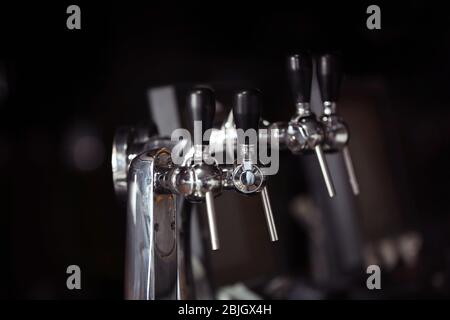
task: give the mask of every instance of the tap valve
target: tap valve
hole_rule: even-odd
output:
[[[342,65],[338,56],[331,54],[323,54],[318,57],[316,66],[317,76],[323,104],[323,112],[320,119],[325,129],[325,146],[328,150],[337,151],[342,150],[344,160],[352,190],[355,195],[359,195],[359,186],[356,177],[348,145],[349,137],[349,132],[347,124],[343,120],[336,112],[336,107],[339,96],[340,87],[342,79]]]
[[[294,153],[306,153],[312,150],[316,154],[330,198],[335,196],[335,189],[331,177],[323,152],[322,145],[325,138],[325,133],[322,125],[317,119],[310,106],[310,102],[312,75],[312,56],[308,53],[294,54],[288,58],[288,76],[297,110],[296,114],[289,123],[286,132],[286,146]]]
[[[266,179],[261,169],[258,164],[257,151],[256,149],[258,141],[258,128],[259,126],[262,100],[260,91],[255,89],[241,90],[234,96],[233,115],[237,130],[241,129],[241,134],[253,130],[254,134],[249,137],[248,142],[245,134],[241,135],[238,132],[238,141],[237,145],[238,159],[241,159],[240,163],[235,166],[232,176],[234,185],[237,190],[245,194],[261,193],[265,216],[269,231],[271,241],[278,241],[278,236],[274,220],[267,188],[264,183]],[[250,140],[253,135],[254,141]]]
[[[167,174],[169,187],[173,192],[183,195],[188,200],[192,202],[206,202],[207,217],[210,234],[211,246],[213,250],[220,249],[220,244],[217,229],[216,216],[214,204],[214,197],[220,194],[222,190],[222,172],[216,163],[210,164],[205,162],[205,157],[208,157],[208,153],[203,151],[210,141],[203,143],[202,139],[206,131],[212,127],[215,111],[215,97],[213,91],[207,88],[195,88],[188,93],[187,98],[187,105],[192,124],[191,131],[194,135],[193,154],[192,158],[183,166],[176,166]]]

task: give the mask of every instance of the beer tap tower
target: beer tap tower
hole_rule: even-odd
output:
[[[146,135],[138,128],[117,131],[113,147],[112,161],[114,182],[117,194],[127,197],[127,241],[125,295],[127,299],[180,299],[193,298],[191,285],[186,274],[190,260],[188,252],[190,230],[184,230],[180,221],[186,213],[182,201],[206,203],[206,208],[211,248],[216,251],[220,246],[214,201],[222,192],[230,190],[246,195],[261,194],[264,211],[271,241],[279,240],[274,220],[267,187],[267,178],[256,152],[258,139],[278,139],[279,148],[287,148],[295,154],[316,154],[329,196],[335,196],[334,186],[323,152],[343,151],[353,190],[357,195],[358,189],[347,146],[348,140],[347,125],[335,114],[337,95],[340,82],[340,66],[335,56],[327,55],[319,57],[317,66],[319,81],[324,103],[324,111],[319,120],[309,106],[313,65],[311,55],[304,53],[290,56],[288,60],[288,71],[297,112],[288,123],[280,122],[265,125],[277,133],[266,137],[258,130],[261,122],[261,91],[254,89],[239,90],[234,96],[231,114],[226,121],[232,130],[222,134],[212,134],[204,142],[202,138],[213,126],[216,103],[214,93],[210,88],[198,87],[188,92],[186,101],[194,142],[181,163],[175,163],[172,153],[178,142],[159,136],[154,131]],[[210,145],[232,146],[231,151],[238,156],[233,164],[219,163],[210,152]],[[239,139],[240,133],[255,130],[257,141]]]

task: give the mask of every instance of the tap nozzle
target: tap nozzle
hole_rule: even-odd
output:
[[[248,90],[242,90],[235,95],[233,110],[233,116],[236,125],[236,129],[241,129],[241,135],[238,132],[238,159],[243,160],[235,168],[233,172],[233,182],[236,189],[245,194],[253,194],[257,192],[261,193],[264,211],[270,237],[272,241],[277,241],[278,237],[268,193],[265,183],[266,178],[258,164],[257,152],[256,147],[258,144],[258,129],[260,121],[261,103],[261,95],[260,91],[253,89]],[[254,141],[245,141],[246,137],[242,133],[248,130],[255,130]]]
[[[334,197],[335,193],[334,185],[323,153],[322,146],[325,138],[325,134],[323,126],[317,119],[315,114],[310,110],[310,102],[313,64],[311,55],[305,51],[304,53],[296,54],[289,57],[287,66],[289,79],[297,111],[295,116],[291,120],[288,125],[286,132],[286,143],[288,148],[294,153],[305,153],[314,152],[317,157],[328,193],[330,197]]]
[[[325,147],[329,150],[335,150],[342,151],[350,183],[352,190],[355,195],[359,195],[359,187],[349,149],[348,145],[349,139],[349,132],[348,127],[342,118],[337,115],[336,107],[339,96],[340,88],[342,80],[342,66],[340,58],[335,54],[328,53],[318,56],[316,68],[319,87],[323,103],[323,112],[320,118],[325,130]]]

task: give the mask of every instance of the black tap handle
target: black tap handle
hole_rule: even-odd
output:
[[[190,117],[191,133],[193,133],[194,121],[202,121],[202,138],[205,132],[205,131],[212,128],[215,114],[215,96],[213,91],[208,88],[200,87],[189,90],[187,97],[187,101],[188,113]]]
[[[293,96],[296,104],[299,103],[310,103],[311,92],[312,72],[313,67],[312,60],[312,56],[307,52],[303,53],[295,54],[288,57],[287,64],[288,72],[288,76]]]
[[[319,56],[317,60],[317,76],[321,94],[322,98],[322,101],[326,101],[335,102],[338,100],[339,96],[340,87],[342,79],[342,66],[340,58],[336,55],[327,53]]]
[[[236,93],[234,97],[233,112],[233,116],[237,129],[242,129],[245,131],[249,129],[253,129],[257,130],[259,126],[262,100],[260,91],[256,89],[245,89],[247,90],[242,90]]]

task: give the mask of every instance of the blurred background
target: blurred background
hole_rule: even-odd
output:
[[[446,11],[438,5],[423,1],[393,4],[380,3],[382,30],[367,30],[366,25],[368,3],[341,6],[300,2],[295,5],[270,5],[257,11],[251,6],[203,6],[201,10],[193,8],[144,6],[130,3],[93,3],[78,1],[74,3],[11,5],[0,3],[0,246],[0,298],[34,299],[123,298],[123,286],[126,212],[114,194],[110,161],[113,136],[119,126],[150,121],[149,89],[165,86],[181,88],[200,83],[213,84],[219,98],[226,108],[232,88],[251,85],[260,88],[264,95],[263,116],[270,121],[287,121],[294,111],[285,69],[286,55],[305,48],[313,51],[338,50],[343,54],[345,75],[338,109],[352,130],[350,146],[361,190],[359,197],[352,197],[340,160],[331,160],[338,196],[328,200],[316,160],[281,152],[279,174],[270,180],[272,203],[281,241],[273,245],[269,242],[259,201],[240,197],[233,210],[227,210],[230,194],[219,198],[219,231],[224,248],[210,256],[216,286],[231,289],[244,285],[260,297],[299,299],[425,298],[448,297],[450,290],[450,210],[449,206],[450,116],[448,83],[450,71],[450,28]],[[366,266],[379,264],[382,271],[382,290],[369,291],[366,287]],[[66,290],[66,267],[72,264],[80,265],[82,272],[82,290]],[[66,7],[77,3],[81,9],[81,30],[67,30]]]

